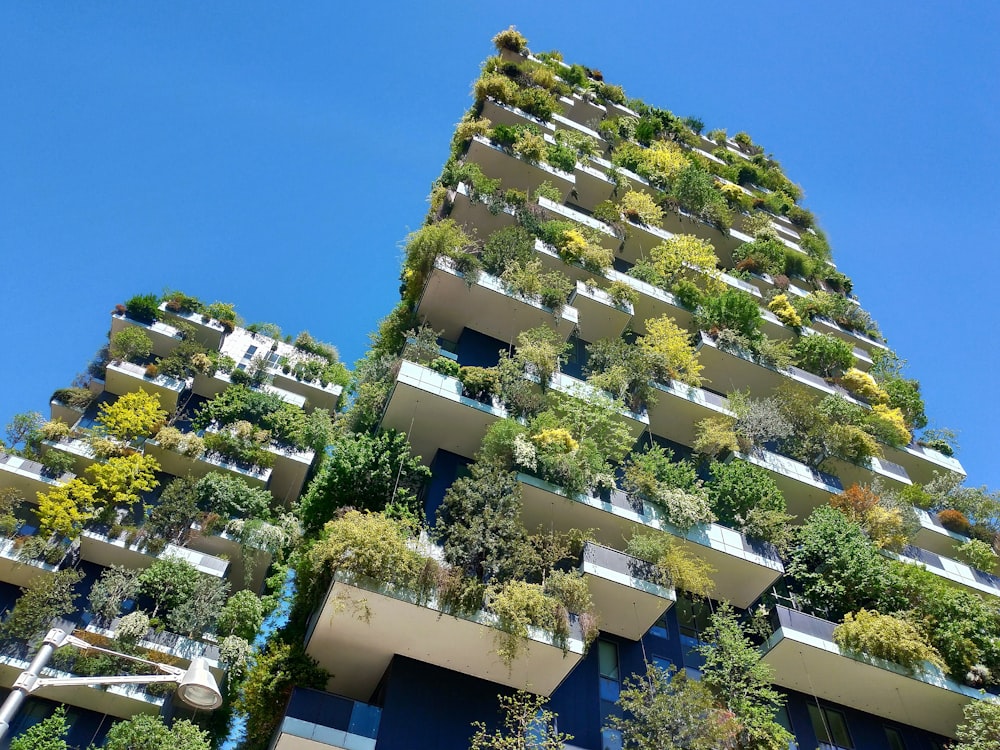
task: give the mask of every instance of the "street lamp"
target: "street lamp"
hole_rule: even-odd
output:
[[[58,628],[53,628],[47,634],[30,664],[15,680],[10,693],[0,708],[0,742],[6,736],[11,722],[16,715],[27,696],[39,689],[52,686],[74,686],[140,684],[178,682],[177,695],[184,702],[196,709],[212,710],[222,705],[222,697],[216,681],[203,657],[194,658],[187,669],[148,660],[92,645]],[[97,651],[145,664],[159,670],[160,674],[93,677],[43,678],[38,675],[48,663],[55,649],[64,645],[71,645],[80,649]]]

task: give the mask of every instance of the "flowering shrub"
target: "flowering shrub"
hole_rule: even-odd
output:
[[[799,328],[803,325],[801,317],[794,308],[789,301],[787,295],[783,294],[779,294],[774,297],[768,305],[768,309],[784,324],[793,328]]]
[[[550,428],[541,430],[539,433],[531,436],[531,440],[541,447],[546,448],[552,448],[560,452],[569,453],[578,449],[579,445],[578,441],[573,438],[569,431],[563,428]]]
[[[890,397],[877,383],[871,375],[853,367],[846,371],[839,381],[842,386],[855,395],[873,404],[886,404]]]

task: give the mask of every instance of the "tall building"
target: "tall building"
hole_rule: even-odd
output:
[[[202,656],[220,684],[253,639],[266,605],[259,596],[277,551],[294,540],[295,527],[281,517],[302,491],[338,406],[347,373],[331,347],[303,334],[288,344],[274,326],[240,327],[231,305],[205,305],[195,298],[175,292],[164,297],[138,295],[112,311],[108,344],[73,387],[55,390],[48,420],[24,414],[21,438],[0,452],[0,594],[4,616],[0,634],[4,649],[0,677],[5,695],[51,623],[93,645],[183,669]],[[27,700],[2,744],[52,713],[57,701],[66,704],[70,746],[85,747],[102,739],[114,721],[142,714],[191,715],[173,696],[175,684],[44,688]],[[66,646],[57,650],[43,677],[157,673],[155,667]]]
[[[24,424],[23,439],[0,457],[0,592],[8,609],[0,683],[11,686],[42,623],[22,602],[41,603],[87,640],[182,664],[205,655],[218,676],[240,661],[264,604],[257,595],[229,605],[232,592],[262,593],[271,562],[291,563],[296,594],[289,627],[277,634],[246,680],[251,747],[277,750],[467,748],[475,732],[502,731],[502,700],[521,691],[543,697],[570,749],[614,750],[628,741],[620,697],[651,666],[710,686],[692,723],[742,732],[742,747],[774,747],[764,736],[804,749],[939,750],[954,736],[965,706],[993,700],[1000,681],[1000,588],[995,553],[1000,510],[988,495],[959,486],[965,474],[945,434],[928,431],[920,394],[831,259],[829,244],[780,165],[745,133],[703,132],[702,124],[632,99],[594,69],[567,64],[555,53],[531,55],[516,30],[499,33],[453,141],[424,226],[408,238],[399,306],[384,320],[357,377],[353,404],[331,427],[348,375],[331,348],[303,334],[290,343],[272,325],[241,327],[231,307],[179,295],[133,298],[112,313],[110,349],[85,384],[55,392],[49,422]],[[48,714],[57,700],[73,706],[74,745],[101,738],[112,718],[179,710],[163,690],[75,688],[33,700],[14,732]],[[755,715],[732,694],[746,674],[719,678],[741,652],[785,698]],[[61,672],[87,675],[123,666],[63,652],[52,666]],[[79,597],[67,607],[38,581],[56,581]],[[165,561],[188,572],[129,578],[127,571],[159,570]]]
[[[650,663],[700,676],[712,614],[726,601],[735,607],[786,703],[774,716],[800,747],[929,750],[946,746],[970,701],[992,700],[996,639],[995,516],[971,513],[954,486],[965,474],[942,435],[913,436],[926,422],[917,385],[898,370],[893,354],[831,258],[828,243],[780,165],[745,134],[702,133],[702,124],[627,98],[596,70],[564,63],[557,54],[530,55],[516,31],[503,32],[475,87],[475,103],[459,125],[425,227],[409,237],[400,308],[383,324],[356,408],[384,429],[400,430],[433,474],[421,504],[436,543],[410,543],[417,562],[468,575],[478,588],[472,601],[457,602],[453,585],[351,563],[350,555],[332,563],[321,600],[308,624],[306,650],[330,674],[325,691],[295,689],[272,745],[276,748],[468,748],[475,720],[498,725],[498,695],[521,689],[545,696],[572,748],[619,748],[622,735],[608,725],[624,682]],[[588,540],[527,573],[508,570],[512,513],[526,532],[580,534]],[[552,579],[585,580],[590,602],[565,596]],[[909,656],[886,646],[912,636],[922,645]],[[964,628],[969,601],[986,619]],[[960,631],[970,635],[963,657],[951,652]],[[510,602],[521,584],[520,610]]]

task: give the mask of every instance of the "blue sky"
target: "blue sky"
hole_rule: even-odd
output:
[[[101,344],[111,308],[134,293],[178,288],[208,300],[233,301],[247,321],[275,321],[289,334],[304,329],[337,345],[348,362],[362,355],[369,332],[397,300],[399,242],[423,220],[429,188],[445,160],[452,127],[470,104],[469,91],[495,32],[515,23],[535,50],[560,49],[568,61],[597,67],[632,96],[733,132],[744,129],[780,160],[830,237],[836,261],[922,387],[933,425],[957,428],[970,483],[1000,488],[1000,470],[991,453],[1000,445],[995,373],[998,366],[994,219],[1000,196],[999,6],[989,2],[875,2],[793,3],[549,3],[338,3],[5,3],[0,6],[0,289],[6,327],[0,374],[0,425],[15,412],[45,408],[52,389],[66,385]]]

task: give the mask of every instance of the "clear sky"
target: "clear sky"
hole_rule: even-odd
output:
[[[469,91],[495,32],[515,23],[535,50],[561,49],[567,61],[595,67],[633,96],[716,127],[747,131],[781,162],[830,237],[836,261],[922,387],[932,424],[958,429],[969,482],[999,488],[997,368],[996,211],[1000,196],[1000,7],[994,2],[746,2],[612,4],[583,2],[271,3],[241,2],[102,3],[10,2],[0,4],[0,290],[6,337],[0,360],[0,425],[17,411],[46,409],[51,390],[68,384],[102,342],[111,307],[135,293],[177,288],[210,300],[233,301],[247,321],[272,321],[337,344],[348,362],[362,356],[369,332],[397,300],[399,242],[423,220],[429,188],[445,160],[453,126],[470,104]]]

